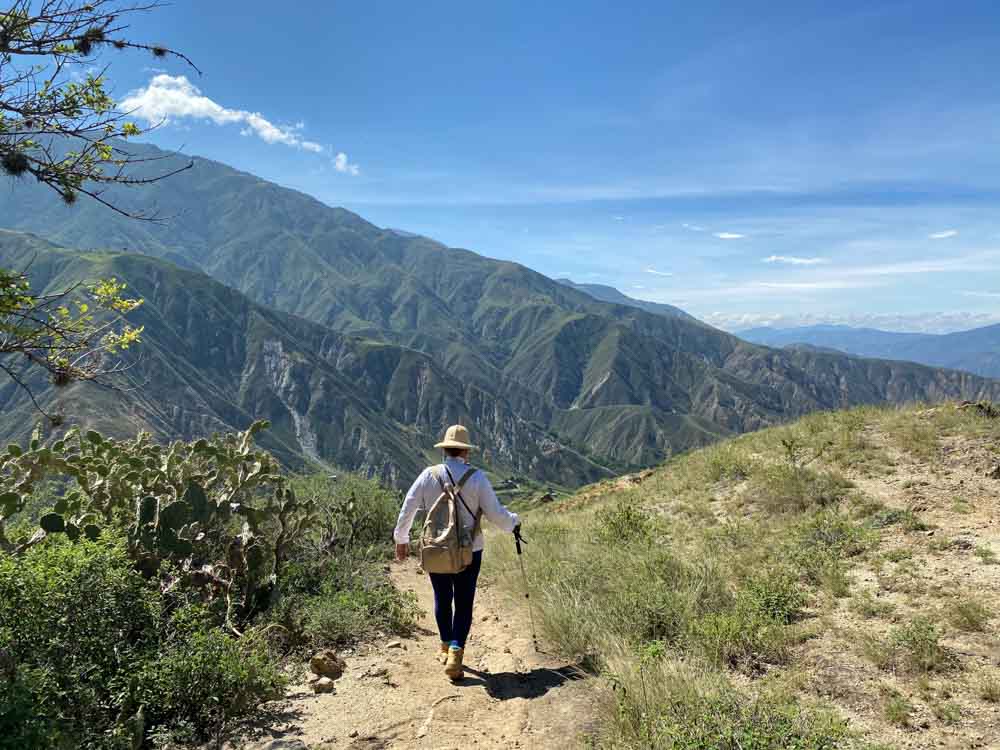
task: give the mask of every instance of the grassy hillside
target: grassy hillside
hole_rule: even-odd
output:
[[[673,460],[655,470],[582,489],[570,499],[527,515],[525,560],[544,644],[602,674],[604,714],[595,745],[606,748],[805,748],[1000,747],[1000,577],[1000,507],[996,449],[1000,420],[994,409],[948,404],[895,410],[867,408],[815,414],[790,425],[736,438]],[[511,545],[498,539],[490,548],[490,574],[517,596],[511,606],[523,606],[521,581]]]

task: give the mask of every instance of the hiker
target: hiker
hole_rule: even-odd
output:
[[[419,509],[427,512],[421,550],[422,565],[428,571],[434,594],[434,609],[441,642],[438,660],[445,664],[445,673],[452,681],[462,679],[464,650],[472,622],[474,600],[484,544],[480,523],[483,515],[503,531],[512,532],[520,526],[519,518],[501,504],[485,474],[468,464],[469,453],[476,447],[471,445],[468,430],[461,424],[447,428],[444,439],[434,446],[443,450],[445,463],[427,468],[418,476],[405,497],[394,532],[397,560],[401,562],[408,557],[410,528]],[[459,524],[448,523],[450,506]],[[431,572],[435,568],[456,572]]]

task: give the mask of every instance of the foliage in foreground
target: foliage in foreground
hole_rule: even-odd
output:
[[[0,557],[0,648],[14,666],[13,680],[0,681],[0,747],[134,747],[148,728],[181,728],[194,739],[205,740],[232,723],[246,718],[263,701],[280,693],[285,681],[259,637],[234,638],[217,627],[200,605],[187,602],[182,592],[162,592],[131,567],[122,540],[105,537],[95,541],[59,539],[32,549],[21,558]]]
[[[0,462],[0,520],[7,522],[6,554],[0,555],[0,748],[77,747],[127,749],[163,744],[222,742],[284,688],[279,659],[311,648],[348,643],[379,633],[403,633],[413,628],[416,616],[415,600],[391,587],[383,572],[396,505],[392,493],[358,478],[283,477],[271,457],[252,445],[259,423],[245,433],[159,447],[143,436],[134,441],[113,441],[96,433],[72,434],[52,443],[10,447]]]

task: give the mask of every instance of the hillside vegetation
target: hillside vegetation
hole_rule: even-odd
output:
[[[10,444],[0,456],[0,747],[4,750],[137,750],[145,748],[220,747],[248,723],[268,724],[262,705],[282,695],[296,664],[304,653],[387,634],[411,632],[417,613],[412,596],[398,592],[384,577],[396,507],[394,495],[369,482],[350,477],[284,476],[271,456],[255,448],[253,437],[266,427],[259,422],[246,432],[162,446],[146,437],[118,442],[93,431],[72,431],[59,440]]]
[[[686,749],[994,747],[1000,745],[1000,645],[996,628],[1000,607],[1000,451],[1000,413],[989,404],[946,405],[893,410],[866,408],[812,415],[790,425],[740,437],[675,459],[653,471],[584,488],[570,499],[528,515],[525,559],[543,642],[604,676],[603,723],[590,743],[602,748]],[[492,545],[489,574],[515,593],[523,591],[510,544]]]
[[[37,233],[72,250],[95,250],[110,257],[134,287],[150,299],[146,337],[192,365],[175,380],[199,383],[200,394],[189,402],[152,388],[144,393],[152,404],[175,403],[177,412],[156,415],[164,430],[180,436],[222,422],[243,429],[244,412],[257,403],[280,431],[286,450],[402,483],[420,457],[418,452],[450,423],[466,421],[499,471],[569,486],[655,464],[670,456],[727,436],[774,425],[816,410],[863,404],[956,398],[1000,398],[996,381],[906,363],[863,360],[835,353],[775,350],[754,345],[688,318],[605,302],[521,266],[373,225],[357,215],[212,161],[195,158],[192,169],[138,191],[109,188],[106,199],[138,212],[160,211],[162,223],[134,222],[86,202],[68,207],[31,185],[20,186],[0,204],[0,225]],[[298,317],[280,317],[285,331],[295,328],[297,342],[260,324],[249,332],[242,316],[216,316],[210,331],[199,325],[200,306],[184,302],[183,286],[197,287],[207,310],[253,310],[252,323],[268,308]],[[0,236],[0,262],[21,268],[32,255],[24,234]],[[159,259],[154,266],[122,258],[141,254]],[[224,371],[213,372],[216,349],[226,358]],[[256,344],[243,359],[239,343],[246,337]],[[130,146],[149,156],[168,156],[151,147]],[[198,271],[235,292],[195,279]],[[21,419],[0,422],[3,431],[21,427]],[[203,392],[207,374],[213,394]]]

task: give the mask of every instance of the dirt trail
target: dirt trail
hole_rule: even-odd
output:
[[[294,686],[282,710],[285,720],[270,737],[301,741],[309,748],[364,750],[396,748],[444,750],[448,748],[570,748],[576,746],[592,715],[590,686],[579,671],[558,660],[535,653],[523,608],[501,593],[481,584],[477,597],[474,622],[466,652],[466,678],[451,684],[435,657],[439,642],[433,619],[432,593],[426,575],[420,574],[412,557],[405,565],[392,565],[391,579],[400,590],[416,592],[423,612],[416,635],[388,647],[390,640],[373,649],[345,655],[349,669],[336,683],[335,694],[315,695],[306,684]]]

